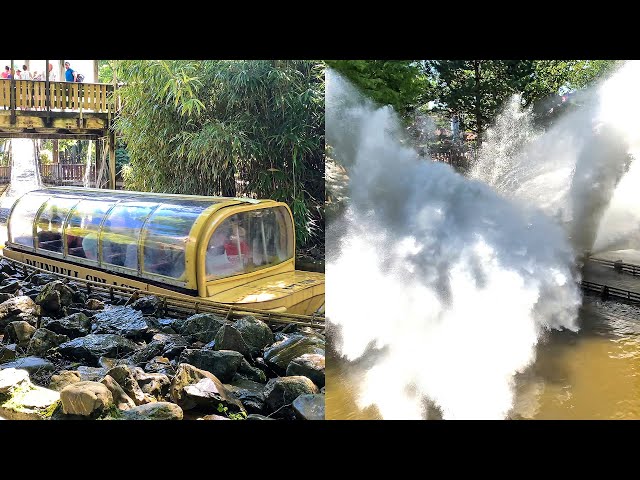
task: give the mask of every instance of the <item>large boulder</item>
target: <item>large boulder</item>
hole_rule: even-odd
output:
[[[70,340],[67,335],[59,335],[52,331],[45,328],[40,328],[33,334],[29,342],[26,354],[39,356],[43,356],[50,350]]]
[[[234,325],[235,327],[240,333],[244,341],[249,348],[251,356],[258,356],[266,346],[271,345],[274,341],[274,337],[273,333],[268,325],[252,316],[246,316],[237,320]]]
[[[1,370],[10,368],[23,369],[32,374],[55,371],[56,367],[49,361],[40,357],[30,356],[18,358],[11,362],[5,363],[0,365]]]
[[[189,335],[194,339],[206,343],[211,342],[214,338],[220,328],[225,325],[230,324],[224,317],[218,315],[207,313],[193,315],[186,319],[183,323],[175,325],[174,329],[184,335]]]
[[[111,376],[120,386],[129,397],[134,401],[137,406],[155,401],[155,399],[143,392],[136,378],[138,367],[131,367],[127,365],[119,365],[107,371],[107,375]]]
[[[37,305],[32,299],[27,296],[18,296],[5,301],[0,306],[0,329],[3,331],[10,322],[20,320],[24,320],[35,326],[37,323],[36,313]]]
[[[234,327],[230,325],[223,325],[218,331],[213,341],[206,345],[205,348],[216,350],[232,350],[240,353],[245,356],[249,356],[251,351],[249,347],[245,342],[240,332]]]
[[[111,392],[104,384],[96,382],[87,381],[74,383],[64,388],[60,393],[60,397],[62,404],[63,412],[68,415],[94,416],[99,414],[113,405],[113,397]]]
[[[29,380],[28,373],[24,370],[10,368],[0,371],[0,418],[15,420],[41,420],[50,419],[51,415],[59,403],[59,394],[54,391],[33,385]]]
[[[144,319],[143,313],[130,307],[119,306],[104,310],[93,316],[91,331],[94,334],[114,334],[129,338],[140,338],[145,336],[149,329],[149,326]]]
[[[289,406],[299,395],[313,394],[317,394],[319,391],[317,387],[309,378],[302,376],[293,376],[291,377],[280,377],[269,380],[264,388],[265,401],[268,411],[272,413],[279,418],[293,419],[293,411]]]
[[[106,375],[100,382],[106,386],[112,394],[114,403],[116,407],[120,410],[128,410],[135,407],[136,405],[134,401],[131,398],[122,388],[110,375]]]
[[[289,364],[292,360],[305,354],[319,354],[324,356],[325,352],[325,340],[319,336],[311,336],[294,334],[286,339],[276,343],[269,348],[264,353],[264,358],[267,363],[281,373],[284,373]]]
[[[74,314],[58,319],[48,318],[43,318],[41,326],[51,331],[61,335],[65,335],[72,339],[85,336],[89,334],[91,325],[91,319],[82,313],[74,313]]]
[[[145,296],[136,300],[131,304],[131,308],[140,311],[145,315],[151,315],[156,316],[162,314],[163,302],[159,297],[153,296]]]
[[[179,406],[174,403],[166,402],[156,402],[148,404],[137,406],[121,413],[121,419],[126,420],[183,420],[183,411]]]
[[[241,378],[234,378],[234,380],[229,384],[224,385],[227,390],[237,399],[241,402],[246,409],[248,413],[263,413],[265,405],[264,386],[266,385]]]
[[[225,388],[220,380],[214,375],[207,371],[202,370],[188,364],[179,364],[177,372],[172,381],[170,389],[170,397],[173,402],[177,404],[184,410],[189,410],[198,407],[202,409],[210,409],[217,411],[220,404],[231,412],[235,412],[246,411],[241,403]]]
[[[236,373],[244,358],[239,352],[224,350],[217,351],[202,349],[185,349],[180,356],[179,363],[186,363],[207,371],[213,374],[223,382],[231,381],[235,373]]]
[[[77,338],[62,344],[58,347],[58,351],[66,358],[87,362],[89,365],[96,366],[99,364],[99,357],[121,358],[136,350],[138,347],[135,343],[128,339],[118,335],[108,334],[91,334],[84,337]]]
[[[325,385],[325,356],[318,354],[305,354],[292,360],[287,367],[286,374],[288,376],[305,376],[309,378],[320,388]]]
[[[58,312],[63,307],[69,306],[73,303],[74,291],[67,285],[61,281],[55,280],[45,285],[41,292],[37,296],[35,303],[41,306],[45,313],[54,314]]]
[[[302,420],[325,420],[325,396],[321,394],[313,394],[311,395],[300,395],[294,400],[292,406],[296,417]]]
[[[49,389],[59,392],[67,386],[82,381],[80,374],[76,371],[63,370],[56,374],[51,377],[49,385]]]
[[[4,334],[5,341],[8,343],[16,343],[18,347],[23,348],[27,347],[31,338],[37,329],[26,321],[13,321],[8,324],[5,329]]]

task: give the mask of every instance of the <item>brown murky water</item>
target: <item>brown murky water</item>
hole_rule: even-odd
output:
[[[552,332],[538,346],[536,360],[526,372],[517,376],[515,402],[509,417],[516,419],[640,419],[640,307],[610,301],[604,303],[593,297],[587,297],[580,315],[581,332]],[[357,408],[355,401],[359,376],[364,367],[348,365],[335,357],[327,357],[326,419],[381,419],[380,415],[373,406],[363,411]]]

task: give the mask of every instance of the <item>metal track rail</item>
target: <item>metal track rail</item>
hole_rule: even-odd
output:
[[[276,312],[272,312],[194,298],[194,301],[169,295],[158,294],[125,286],[111,285],[56,273],[15,260],[5,257],[0,258],[11,263],[18,271],[22,270],[25,279],[32,272],[42,272],[65,279],[72,283],[84,285],[88,294],[95,292],[108,294],[112,302],[116,297],[128,298],[127,304],[142,296],[155,296],[162,299],[164,312],[167,316],[172,315],[182,317],[186,317],[196,313],[213,313],[225,316],[227,318],[238,318],[247,315],[251,315],[267,323],[290,324],[305,326],[321,330],[325,328],[325,319],[323,315],[304,315]]]
[[[640,295],[639,293],[610,286],[593,282],[583,280],[581,283],[581,287],[585,290],[599,293],[601,296],[605,294],[605,292],[610,296],[612,296],[624,299],[630,302],[640,303]]]

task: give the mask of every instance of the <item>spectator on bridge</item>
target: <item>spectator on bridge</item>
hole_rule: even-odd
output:
[[[31,79],[37,81],[42,81],[43,79],[43,75],[42,73],[37,71],[33,71]]]
[[[9,66],[5,66],[5,68],[1,75],[1,78],[4,79],[11,79],[11,70]]]
[[[18,80],[22,80],[21,70],[18,68],[15,73],[15,79]]]
[[[21,75],[23,80],[31,80],[32,78],[31,72],[29,70],[27,65],[25,63],[22,67],[22,75]]]
[[[49,77],[49,81],[53,81],[53,82],[57,81],[57,75],[53,70],[53,66],[50,62],[48,65]],[[44,76],[43,74],[43,78],[44,80]]]
[[[69,63],[68,61],[64,63],[65,69],[65,80],[68,82],[76,82],[77,72],[70,67],[70,61]]]

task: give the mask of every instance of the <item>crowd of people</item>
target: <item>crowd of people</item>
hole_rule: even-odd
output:
[[[3,79],[29,80],[42,81],[46,80],[46,71],[31,71],[27,65],[23,63],[22,67],[15,68],[13,74],[10,66],[5,66],[0,76]],[[66,61],[64,65],[65,66],[64,81],[71,82],[76,82],[79,74],[78,72],[71,68],[70,62]],[[49,76],[49,81],[58,81],[57,74],[53,69],[53,65],[49,62],[48,66]]]

